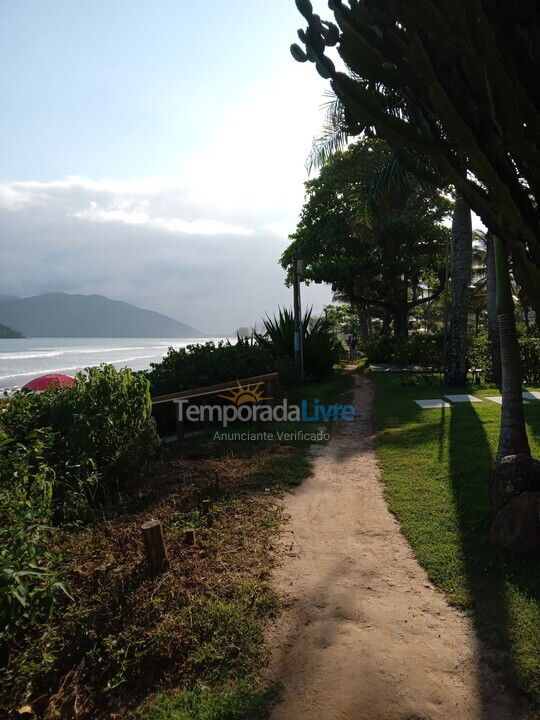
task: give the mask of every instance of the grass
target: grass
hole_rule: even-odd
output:
[[[143,720],[265,720],[269,715],[279,695],[279,690],[275,687],[265,690],[261,690],[246,683],[240,683],[232,689],[227,691],[217,691],[206,688],[197,688],[191,691],[185,690],[173,695],[164,694],[159,696],[148,710],[144,711],[142,715]]]
[[[500,406],[490,402],[455,405],[450,409],[421,410],[413,399],[442,398],[445,392],[473,394],[478,397],[500,394],[496,390],[471,386],[449,391],[436,384],[414,384],[398,375],[373,375],[373,379],[376,385],[376,416],[380,434],[379,455],[389,508],[400,521],[402,529],[433,583],[445,591],[451,603],[471,612],[479,637],[503,651],[504,667],[513,682],[536,697],[540,696],[540,575],[537,561],[518,560],[493,547],[487,539],[490,520],[488,504],[488,482],[496,453],[499,428]],[[540,403],[532,403],[524,407],[532,451],[535,456],[540,456]]]
[[[273,548],[283,520],[280,496],[285,488],[298,485],[311,473],[307,441],[244,442],[214,440],[212,431],[171,449],[152,470],[149,483],[127,498],[124,507],[108,520],[79,529],[60,529],[55,540],[65,559],[62,571],[73,598],[25,637],[16,638],[8,648],[0,687],[2,707],[12,709],[38,697],[46,702],[45,718],[72,716],[103,718],[115,715],[149,719],[262,720],[276,698],[276,689],[259,687],[259,671],[267,660],[263,632],[265,623],[279,612],[279,602],[269,583]],[[141,524],[152,516],[162,521],[171,569],[157,576],[149,572],[142,555]],[[290,403],[301,397],[326,403],[340,402],[354,381],[349,375],[338,371],[330,381],[288,392]],[[272,431],[313,430],[313,423],[275,423]],[[185,529],[195,528],[197,540],[195,547],[184,544]],[[211,499],[209,519],[201,512],[201,500]]]

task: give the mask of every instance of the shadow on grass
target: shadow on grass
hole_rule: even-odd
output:
[[[489,652],[488,647],[482,647],[482,694],[487,703],[490,669],[504,670],[509,681],[536,696],[540,696],[540,580],[537,561],[527,562],[509,556],[489,543],[490,514],[488,500],[489,478],[492,470],[500,420],[500,409],[488,402],[477,404],[454,404],[450,409],[420,410],[413,400],[420,398],[441,398],[450,390],[444,387],[406,386],[396,378],[374,378],[377,386],[376,404],[379,427],[379,453],[389,506],[399,519],[402,529],[433,582],[446,591],[450,601],[462,608],[470,610],[479,639],[503,652]],[[532,451],[537,455],[540,449],[540,403],[525,406]],[[487,394],[488,389],[468,386],[452,393]]]
[[[466,602],[472,609],[474,623],[479,637],[502,652],[490,655],[486,658],[491,669],[502,671],[514,686],[538,689],[538,649],[526,648],[527,642],[534,642],[534,637],[527,637],[527,614],[523,615],[523,598],[539,599],[540,595],[538,575],[531,563],[512,558],[489,542],[490,515],[488,491],[494,460],[484,426],[475,406],[465,403],[451,407],[448,437],[449,476],[456,509],[468,596]],[[491,693],[489,680],[486,676],[487,668],[483,663],[480,668],[482,676],[481,689],[485,708],[489,701]],[[523,654],[529,655],[529,665],[523,663]],[[534,622],[535,611],[531,612],[530,621]],[[522,608],[512,607],[515,601]],[[521,656],[517,663],[517,655]]]

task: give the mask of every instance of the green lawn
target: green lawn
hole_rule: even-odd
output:
[[[490,402],[455,405],[450,409],[423,410],[414,403],[414,399],[442,398],[445,392],[465,392],[481,397],[500,394],[496,389],[479,389],[475,386],[459,389],[447,390],[439,385],[421,384],[411,387],[401,375],[373,375],[376,388],[376,417],[380,432],[379,454],[389,507],[400,521],[402,529],[432,581],[446,592],[451,603],[471,611],[479,636],[507,652],[507,668],[518,685],[535,695],[540,695],[540,562],[519,561],[490,546],[488,540],[489,518],[487,498],[487,483],[496,452],[499,427],[500,406]],[[532,451],[536,457],[540,457],[540,402],[531,402],[525,409]]]

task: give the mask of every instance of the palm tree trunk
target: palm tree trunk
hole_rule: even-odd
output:
[[[501,382],[501,359],[497,311],[497,284],[493,235],[489,231],[486,235],[486,274],[487,308],[488,338],[491,357],[491,376],[487,379],[498,384]]]
[[[514,308],[507,252],[499,238],[493,237],[494,244],[497,282],[497,308],[500,344],[502,379],[502,402],[501,425],[497,458],[501,458],[509,455],[530,454],[525,422],[522,393],[522,379],[520,349],[517,337]]]
[[[452,386],[460,386],[466,384],[467,374],[467,326],[472,270],[472,230],[471,211],[466,201],[460,194],[456,194],[456,198],[452,226],[451,262],[452,298],[450,325],[450,347],[448,363],[445,373],[445,384]]]

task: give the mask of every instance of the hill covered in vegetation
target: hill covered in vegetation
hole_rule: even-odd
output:
[[[21,338],[26,337],[22,333],[6,325],[0,323],[0,339]]]

